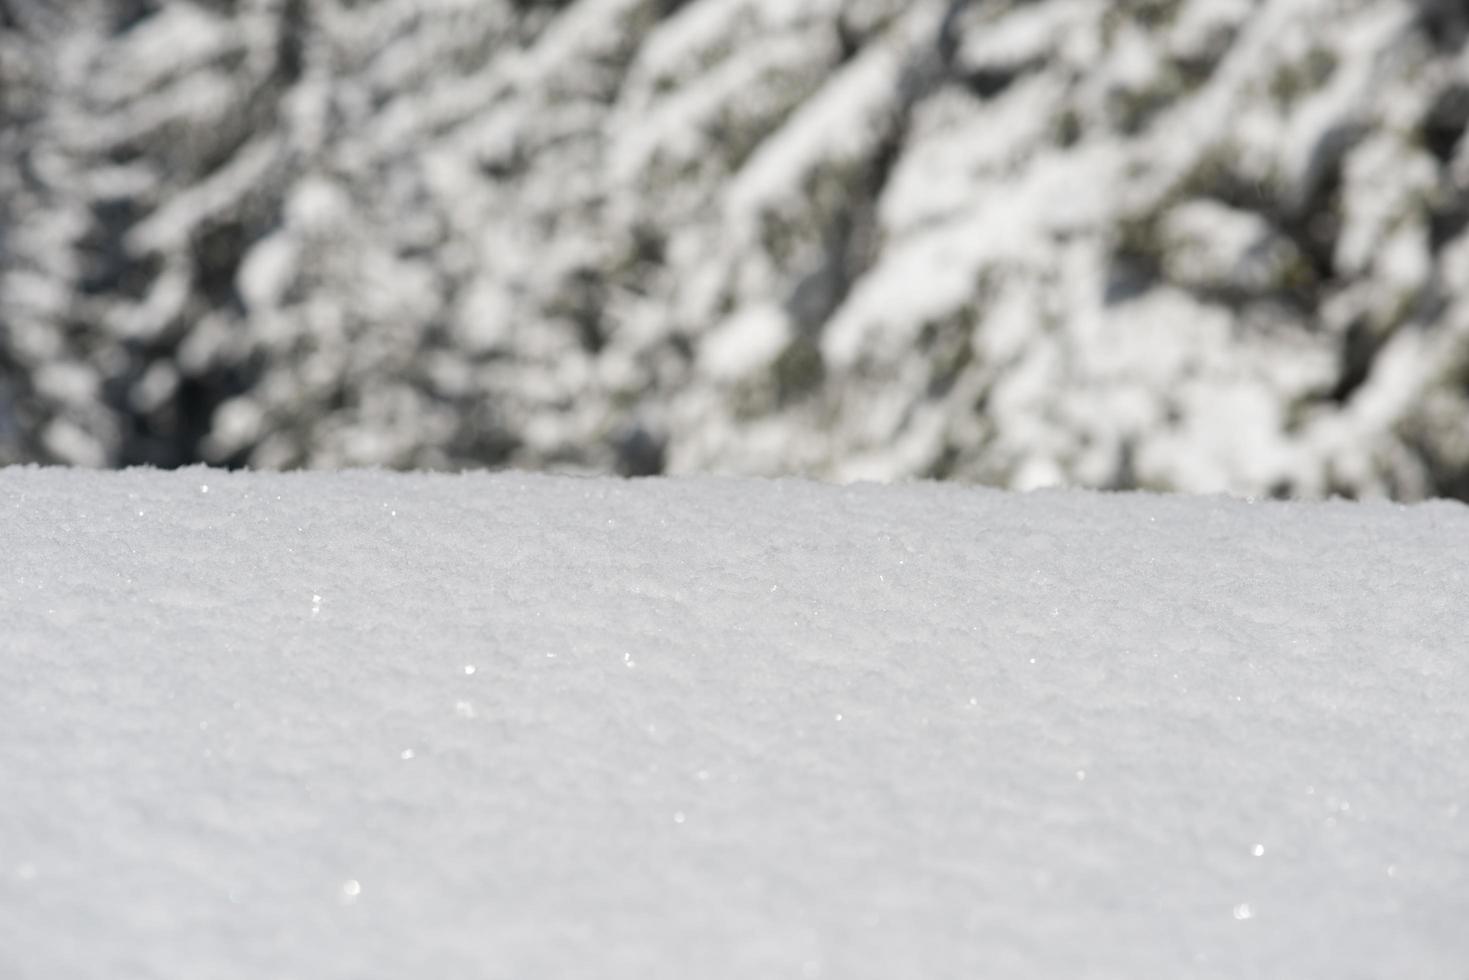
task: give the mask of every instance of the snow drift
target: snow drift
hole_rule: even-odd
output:
[[[1464,654],[1468,510],[1458,504],[1287,504],[1160,496],[713,480],[625,482],[512,475],[270,474],[0,470],[0,671],[0,975],[17,980],[105,978],[398,977],[1388,976],[1461,979],[1469,959],[1469,667]]]

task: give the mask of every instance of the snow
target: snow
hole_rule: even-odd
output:
[[[777,307],[768,305],[744,310],[710,332],[704,340],[700,352],[702,367],[713,376],[735,379],[765,365],[779,355],[789,341],[791,330],[787,315]]]
[[[710,479],[623,481],[522,475],[252,474],[205,470],[100,472],[0,469],[6,564],[0,574],[0,974],[12,980],[132,977],[1193,977],[1304,976],[1460,978],[1469,959],[1469,666],[1462,655],[1469,510],[1460,504],[1252,503],[1240,499]]]

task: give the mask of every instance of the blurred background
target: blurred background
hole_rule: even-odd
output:
[[[576,472],[797,474],[837,480],[939,478],[1019,488],[1057,484],[1285,496],[1469,496],[1469,13],[1451,0],[0,0],[0,463],[257,467],[526,468]]]

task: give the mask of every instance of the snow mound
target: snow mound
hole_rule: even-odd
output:
[[[1469,959],[1469,667],[1463,655],[1469,509],[1456,505],[1250,503],[1234,499],[702,479],[636,482],[515,475],[116,473],[0,470],[6,563],[0,581],[0,974],[8,978],[332,977],[1462,976]]]

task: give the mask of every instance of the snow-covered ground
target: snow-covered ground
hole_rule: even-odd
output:
[[[1469,510],[1458,504],[1275,504],[1231,499],[702,479],[636,482],[515,475],[261,474],[0,470],[0,787],[0,975],[10,980],[279,978],[836,977],[1464,977],[1469,960],[1469,609],[1465,605]]]

